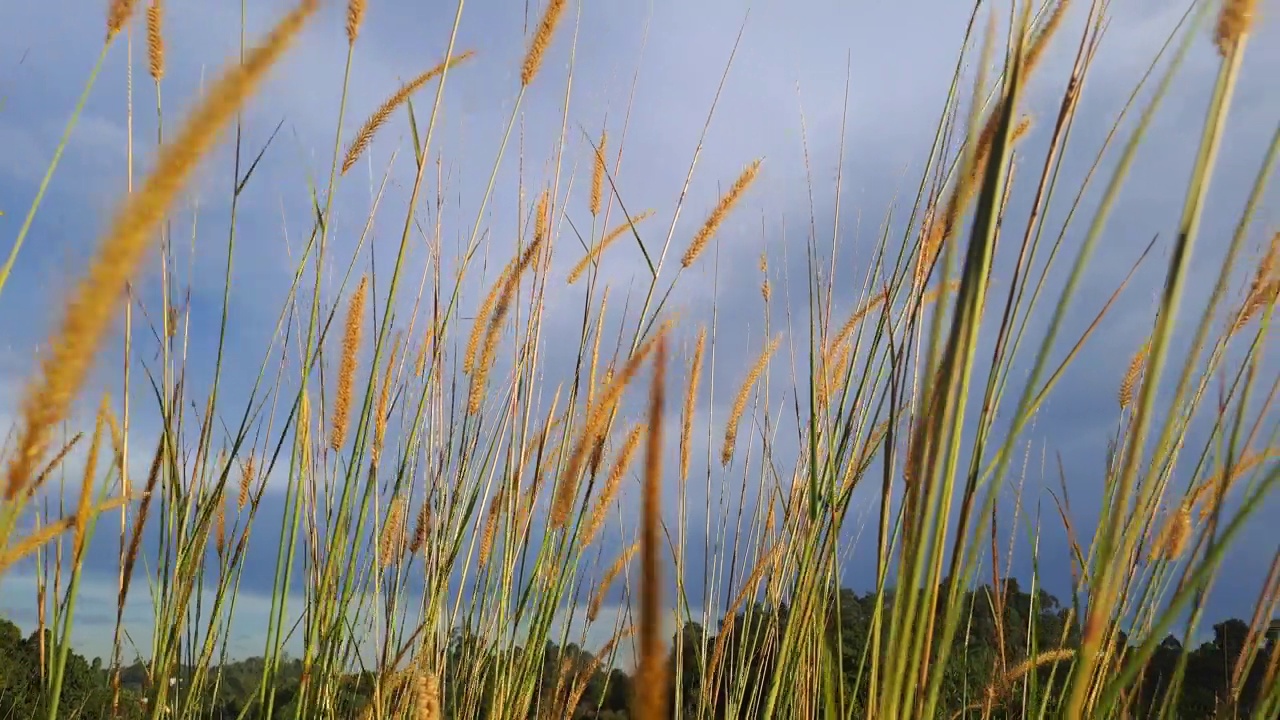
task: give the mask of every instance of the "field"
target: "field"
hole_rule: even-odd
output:
[[[0,177],[0,424],[0,719],[609,718],[1280,718],[1280,372],[1272,323],[1280,286],[1280,103],[1275,5],[1248,0],[1112,3],[1107,0],[904,0],[889,4],[743,3],[399,2],[180,3],[109,0],[102,15],[38,4],[0,11]]]

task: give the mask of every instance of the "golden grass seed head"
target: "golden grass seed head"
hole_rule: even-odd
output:
[[[243,465],[239,483],[237,499],[237,511],[243,511],[248,504],[255,471],[256,460],[254,455],[250,454]]]
[[[623,479],[633,460],[644,430],[644,424],[636,424],[629,432],[615,458],[611,467],[605,483],[596,502],[596,506],[587,523],[581,537],[581,544],[584,548],[592,543],[603,526],[609,510],[617,496]]]
[[[1145,366],[1150,347],[1150,341],[1146,341],[1135,353],[1131,359],[1127,370],[1118,389],[1117,398],[1121,410],[1127,409],[1133,400],[1135,388]]]
[[[146,16],[149,68],[150,75],[156,83],[161,81],[165,72],[165,54],[164,39],[162,31],[163,15],[162,0],[152,0],[151,4],[147,9]]]
[[[640,546],[638,541],[628,546],[605,572],[601,578],[598,588],[589,601],[587,615],[588,622],[594,622],[597,618],[607,592],[617,577],[631,561]]]
[[[693,356],[690,363],[689,380],[684,401],[680,442],[680,478],[682,483],[687,481],[691,463],[693,421],[702,366],[706,337],[706,330],[705,326],[700,329]]]
[[[1230,54],[1234,47],[1243,36],[1250,32],[1256,13],[1257,0],[1225,0],[1216,29],[1215,40],[1220,53],[1224,57]]]
[[[729,191],[720,200],[691,242],[682,258],[682,266],[686,268],[691,266],[706,248],[709,242],[734,206],[738,203],[742,196],[756,178],[762,161],[757,159],[745,168]]]
[[[51,351],[41,362],[41,381],[28,386],[23,407],[22,429],[7,472],[6,497],[11,499],[23,490],[48,446],[53,427],[67,416],[74,397],[83,384],[127,282],[139,265],[157,226],[202,159],[269,70],[283,54],[318,7],[318,0],[302,0],[242,61],[230,64],[210,87],[171,141],[161,147],[152,172],[122,203],[85,277],[72,292],[58,331],[50,345]]]
[[[330,448],[336,452],[343,448],[349,428],[354,380],[363,331],[365,301],[368,291],[368,276],[361,276],[360,283],[350,299],[344,330],[340,365],[331,424],[330,441]]]
[[[599,146],[595,151],[595,160],[593,167],[590,201],[590,211],[593,216],[599,214],[602,206],[603,187],[606,170],[606,161],[605,156],[607,145],[607,131],[603,131],[601,137]]]
[[[1192,534],[1191,509],[1189,503],[1183,503],[1178,510],[1170,515],[1151,549],[1151,560],[1163,559],[1169,562],[1173,562],[1179,559],[1185,550]]]
[[[546,236],[542,235],[534,240],[524,251],[513,266],[509,265],[496,300],[496,304],[488,321],[480,356],[473,368],[473,376],[468,401],[468,412],[473,415],[479,413],[483,400],[489,373],[495,361],[502,328],[514,297],[519,287],[521,276],[535,261],[543,247]]]
[[[653,215],[653,210],[647,210],[626,221],[624,221],[607,233],[600,242],[595,245],[571,270],[568,276],[568,284],[575,284],[589,266],[598,262],[604,251],[626,232]]]
[[[726,429],[721,452],[721,464],[727,466],[733,457],[740,423],[752,390],[758,381],[772,355],[777,350],[783,336],[777,335],[757,358],[747,377],[740,388],[731,411]]]
[[[108,7],[107,22],[107,33],[106,38],[108,42],[119,33],[132,17],[136,4],[136,0],[113,0]]]
[[[482,531],[478,553],[479,565],[482,569],[488,566],[492,558],[494,539],[497,531],[497,527],[503,513],[505,502],[505,492],[501,488],[491,500]]]
[[[358,37],[363,20],[366,8],[365,0],[349,0],[347,8],[346,21],[345,28],[349,43],[349,45],[353,45]]]
[[[435,674],[420,670],[417,675],[416,698],[416,720],[440,720],[440,692],[438,680]]]
[[[511,269],[509,265],[504,268],[477,312],[473,322],[472,330],[464,351],[463,364],[464,372],[474,374],[476,370],[476,360],[480,353],[481,343],[485,335],[484,331],[493,312]]]
[[[546,51],[549,47],[559,22],[567,5],[566,0],[550,0],[526,53],[522,67],[521,76],[522,87],[527,87],[533,82],[541,67]]]
[[[363,124],[345,153],[342,165],[341,174],[345,175],[369,147],[374,135],[386,122],[394,111],[407,102],[410,96],[432,80],[442,75],[454,66],[474,56],[474,51],[467,51],[461,54],[448,59],[404,84],[375,111]]]
[[[426,546],[426,543],[430,529],[430,507],[428,503],[424,501],[420,507],[417,515],[414,529],[408,550],[410,554],[415,555]]]
[[[577,441],[564,473],[553,498],[551,527],[555,529],[562,528],[570,515],[577,491],[579,476],[588,459],[588,453],[593,450],[608,420],[622,393],[634,378],[640,366],[654,349],[656,343],[663,338],[669,330],[669,325],[663,325],[656,334],[640,346],[617,374],[607,373],[604,393],[588,413],[582,432]]]
[[[404,515],[404,499],[398,495],[392,499],[382,530],[380,541],[379,563],[382,568],[389,567],[398,557],[401,546]]]

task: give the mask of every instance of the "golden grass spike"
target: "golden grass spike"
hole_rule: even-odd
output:
[[[602,131],[599,147],[595,151],[595,159],[593,170],[590,200],[590,211],[593,216],[599,214],[602,206],[603,186],[606,169],[606,161],[605,156],[607,145],[607,131]]]
[[[52,472],[59,467],[65,459],[67,455],[83,437],[83,432],[77,432],[71,439],[64,444],[54,456],[45,466],[37,476],[35,481],[31,483],[27,490],[28,497],[31,497],[44,483]]]
[[[886,287],[883,291],[878,293],[866,301],[853,312],[836,335],[828,345],[828,355],[844,343],[866,316],[880,307],[888,300],[890,288]]]
[[[29,535],[16,542],[0,547],[0,575],[2,575],[11,567],[67,531],[78,527],[82,520],[75,515],[71,515],[40,527]],[[118,497],[91,506],[86,512],[86,517],[100,515],[124,505],[128,499],[124,497]]]
[[[1231,335],[1237,333],[1245,327],[1254,316],[1265,307],[1280,299],[1280,274],[1277,265],[1280,260],[1280,231],[1273,236],[1267,251],[1259,260],[1254,275],[1243,302],[1230,331]]]
[[[404,516],[404,498],[398,495],[392,499],[382,530],[379,559],[380,566],[384,568],[389,567],[399,556]]]
[[[1136,351],[1131,360],[1117,392],[1117,400],[1121,410],[1127,409],[1133,400],[1135,388],[1145,366],[1150,347],[1149,339]]]
[[[744,413],[752,389],[759,379],[771,356],[780,344],[781,335],[777,335],[759,356],[738,392],[726,428],[721,454],[722,465],[728,465],[734,453],[741,418]]]
[[[550,191],[545,188],[539,197],[535,212],[534,243],[539,244],[545,239],[549,231],[550,221]]]
[[[521,81],[522,87],[527,87],[532,83],[539,71],[545,55],[567,3],[563,0],[550,0],[524,58],[521,74]]]
[[[408,550],[411,555],[415,555],[425,546],[430,528],[430,508],[428,503],[424,501],[420,507],[416,519],[415,526],[410,544]]]
[[[661,549],[661,495],[662,429],[665,395],[666,335],[659,335],[654,353],[654,374],[650,391],[649,426],[646,448],[641,531],[641,560],[642,566],[639,632],[639,658],[637,675],[636,720],[659,720],[667,711],[666,653],[662,647],[661,606],[662,598],[659,556]]]
[[[237,511],[243,511],[248,503],[250,492],[255,471],[256,458],[251,453],[243,465],[239,485],[239,489],[237,499]]]
[[[464,373],[471,374],[475,372],[476,366],[476,359],[480,351],[480,346],[488,320],[491,315],[508,277],[511,271],[511,267],[509,263],[503,269],[477,313],[473,321],[472,331],[465,348],[463,362]]]
[[[108,8],[106,41],[111,41],[131,18],[136,4],[136,0],[113,0]]]
[[[588,408],[593,406],[596,388],[596,377],[599,364],[599,354],[603,333],[603,327],[606,316],[606,312],[610,289],[606,286],[602,296],[597,316],[587,385],[586,404]]]
[[[598,589],[589,602],[587,614],[588,622],[594,622],[597,618],[608,590],[614,581],[630,562],[639,547],[638,541],[626,547],[602,577]]]
[[[609,510],[617,496],[622,481],[632,462],[644,429],[644,424],[636,424],[628,434],[616,456],[606,481],[596,502],[596,506],[581,536],[580,546],[585,547],[592,543],[603,526]]]
[[[353,45],[358,37],[365,13],[366,5],[365,0],[349,0],[347,8],[346,23],[345,28],[349,43],[349,45]]]
[[[151,5],[147,8],[146,19],[149,67],[150,74],[155,82],[159,83],[163,78],[165,71],[165,52],[164,39],[162,31],[163,11],[162,0],[152,0]]]
[[[695,410],[706,338],[706,330],[705,326],[700,329],[689,371],[689,381],[684,402],[680,442],[680,479],[682,483],[687,482],[689,474],[691,461],[693,418]]]
[[[618,400],[660,338],[664,338],[669,326],[663,325],[655,336],[644,343],[631,355],[621,372],[606,381],[606,388],[601,398],[589,409],[582,433],[577,440],[575,446],[552,501],[551,528],[556,529],[563,528],[572,510],[580,473],[587,459],[588,451],[593,450]]]
[[[74,561],[77,566],[81,563],[86,537],[86,523],[93,497],[93,480],[98,470],[97,466],[105,415],[108,407],[108,397],[104,394],[96,417],[95,426],[86,458],[77,510],[75,515],[74,552]]]
[[[440,720],[440,698],[439,685],[435,674],[420,670],[417,677],[416,700],[417,720]]]
[[[394,378],[393,373],[396,359],[399,349],[400,336],[396,336],[386,362],[374,420],[374,442],[371,448],[371,461],[376,468],[379,464],[385,441],[391,388]]]
[[[1150,559],[1154,561],[1162,558],[1170,563],[1179,559],[1185,550],[1192,533],[1192,527],[1189,504],[1183,503],[1178,510],[1170,515],[1150,551]]]
[[[518,288],[522,274],[532,265],[542,248],[545,235],[536,238],[525,250],[516,263],[505,276],[505,280],[497,297],[497,302],[489,319],[480,356],[473,369],[473,378],[468,403],[468,413],[477,414],[480,410],[483,400],[489,373],[496,359],[497,347],[503,324],[510,309],[512,300]]]
[[[1257,0],[1225,0],[1216,30],[1215,40],[1220,53],[1224,58],[1230,53],[1241,37],[1250,32],[1255,16]]]
[[[344,332],[339,372],[331,423],[330,446],[335,452],[340,451],[344,444],[349,427],[354,379],[363,330],[364,316],[364,307],[368,289],[368,276],[362,276],[359,284],[349,302]]]
[[[342,166],[341,174],[345,175],[368,148],[374,135],[390,117],[392,113],[407,101],[411,95],[432,80],[442,75],[449,69],[473,56],[475,51],[467,51],[459,55],[449,58],[403,85],[374,112],[364,123],[347,149]]]
[[[592,248],[571,270],[568,276],[568,284],[575,284],[591,264],[598,263],[603,252],[628,230],[654,214],[652,210],[646,210],[628,221],[624,221],[606,234],[603,239]]]
[[[493,550],[493,541],[497,531],[497,526],[503,513],[505,501],[505,493],[501,488],[491,500],[488,509],[485,523],[483,527],[478,552],[479,567],[483,569],[490,563]]]
[[[682,259],[682,266],[686,268],[691,266],[705,249],[707,245],[731,210],[739,201],[741,197],[756,178],[762,161],[757,159],[744,169],[730,190],[721,199],[691,242]]]
[[[23,421],[15,453],[7,472],[6,497],[12,499],[25,485],[48,447],[52,428],[67,417],[73,401],[87,375],[127,282],[135,273],[157,225],[163,220],[169,207],[221,133],[304,26],[318,6],[318,0],[302,0],[242,62],[234,62],[224,70],[171,141],[160,149],[152,174],[122,203],[87,273],[71,295],[58,332],[49,344],[50,352],[41,362],[41,379],[28,387],[23,406]]]

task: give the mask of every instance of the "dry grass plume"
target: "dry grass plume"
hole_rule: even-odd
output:
[[[690,469],[691,461],[693,421],[702,366],[706,337],[706,327],[700,329],[689,371],[689,381],[684,400],[680,444],[680,478],[682,483],[687,481]]]
[[[152,0],[151,4],[147,9],[146,16],[147,44],[150,74],[154,81],[158,83],[162,80],[165,72],[165,50],[163,32],[163,11],[162,0]]]
[[[345,28],[349,43],[349,45],[353,45],[358,37],[365,13],[366,5],[365,0],[349,0],[347,8],[346,21]]]
[[[653,215],[653,210],[647,210],[626,221],[621,223],[604,235],[601,241],[594,245],[590,250],[570,271],[567,282],[574,285],[590,265],[597,263],[605,250],[627,231]]]
[[[734,453],[740,422],[745,410],[751,391],[756,384],[764,370],[771,356],[779,346],[781,339],[781,335],[777,335],[758,357],[739,390],[730,414],[724,437],[721,453],[721,464],[727,466],[732,458]]]
[[[1224,57],[1230,54],[1240,39],[1250,31],[1255,19],[1257,0],[1225,0],[1216,29],[1215,40],[1220,53]]]
[[[108,8],[106,41],[111,41],[128,22],[132,17],[136,4],[136,0],[113,0]]]
[[[550,45],[555,30],[562,16],[567,4],[564,0],[550,0],[525,56],[521,73],[521,81],[522,87],[527,87],[533,82],[541,67],[546,51]]]
[[[607,131],[602,133],[599,145],[595,152],[595,161],[593,167],[590,202],[590,212],[594,216],[599,214],[602,206],[603,187],[606,170],[606,160],[605,156],[607,145]]]
[[[686,268],[691,266],[703,252],[711,239],[729,213],[756,178],[762,161],[757,159],[745,168],[729,191],[720,200],[689,245],[682,259],[682,266]]]
[[[354,379],[363,331],[364,307],[368,289],[368,276],[362,276],[360,283],[350,300],[345,324],[339,372],[331,422],[330,447],[336,452],[343,447],[349,427]]]
[[[404,84],[373,113],[360,128],[345,154],[341,171],[344,176],[369,147],[373,137],[390,117],[392,113],[406,102],[410,96],[432,80],[442,75],[449,69],[473,56],[474,51],[468,51],[448,59]]]

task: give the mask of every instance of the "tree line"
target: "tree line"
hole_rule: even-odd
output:
[[[940,703],[945,716],[1008,718],[1054,716],[1069,674],[1072,652],[1081,634],[1072,610],[1043,589],[1028,593],[1010,578],[995,592],[987,585],[961,595],[960,627],[943,669]],[[778,640],[791,608],[756,603],[722,619],[714,633],[691,621],[680,629],[684,643],[671,642],[670,689],[671,717],[756,717],[774,672],[809,672],[823,663],[785,669],[776,668]],[[1280,651],[1275,635],[1252,639],[1247,622],[1233,618],[1211,625],[1212,638],[1190,649],[1172,634],[1164,638],[1142,669],[1128,699],[1136,717],[1156,716],[1170,702],[1177,717],[1200,718],[1231,711],[1247,717],[1261,692],[1267,669]],[[632,678],[617,666],[629,663],[621,652],[613,664],[572,643],[561,647],[549,642],[529,666],[541,669],[535,681],[533,719],[557,708],[556,716],[580,720],[620,720],[627,718],[633,692]],[[871,662],[882,662],[881,672],[889,672],[889,650],[881,642],[879,658],[871,658],[876,596],[842,588],[827,604],[826,635],[826,667],[838,670],[837,703],[855,717],[866,716]],[[16,625],[0,617],[0,717],[46,717],[51,660],[59,650],[52,632],[24,637]],[[494,663],[528,659],[531,649],[496,650],[475,635],[459,630],[449,638],[441,698],[446,718],[486,717],[500,691],[489,680]],[[203,718],[254,720],[262,715],[258,703],[265,666],[261,657],[224,663],[211,674],[216,680],[207,696],[187,703]],[[58,717],[112,718],[113,669],[68,649]],[[141,660],[121,668],[116,717],[148,718],[148,667]],[[374,692],[375,672],[366,670],[346,676],[334,713],[355,718]],[[288,718],[303,674],[302,661],[288,658],[276,672],[273,717]],[[1257,652],[1244,675],[1234,672],[1243,654]],[[1181,683],[1173,683],[1180,662],[1185,662]],[[181,698],[180,671],[173,699]],[[1131,647],[1123,633],[1116,642]]]

